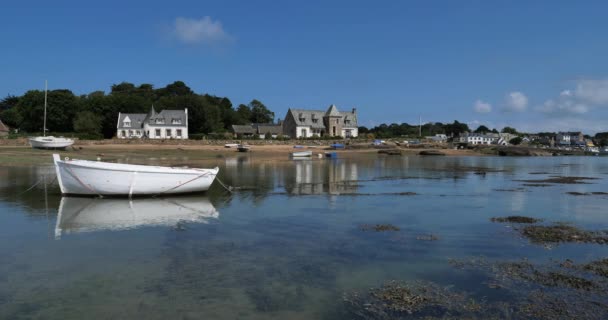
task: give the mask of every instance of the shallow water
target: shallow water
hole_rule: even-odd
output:
[[[495,261],[528,260],[539,263],[568,258],[580,262],[602,259],[608,255],[608,246],[586,244],[536,245],[519,236],[512,225],[489,222],[491,217],[517,215],[539,218],[549,222],[571,222],[578,226],[598,230],[608,229],[607,195],[572,196],[566,192],[608,192],[608,158],[593,157],[554,157],[548,158],[360,156],[356,159],[257,161],[251,155],[207,161],[204,165],[219,165],[222,182],[240,188],[231,195],[216,183],[206,195],[156,199],[105,199],[61,198],[52,167],[0,167],[0,318],[21,319],[143,318],[148,319],[345,319],[343,294],[379,286],[389,280],[423,280],[455,288],[489,300],[510,300],[512,292],[488,289],[485,274],[457,271],[448,260],[481,257]],[[520,180],[544,179],[552,175],[594,177],[585,184],[554,184],[542,187],[525,186]],[[393,224],[400,231],[376,232],[361,230],[364,224]],[[148,160],[152,163],[192,164],[197,162],[187,158]],[[425,241],[430,234],[439,238],[433,241]]]

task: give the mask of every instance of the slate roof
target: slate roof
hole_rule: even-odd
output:
[[[343,128],[353,128],[358,126],[358,121],[356,113],[351,111],[347,112],[340,112],[335,105],[332,104],[327,111],[318,110],[298,109],[290,109],[292,113],[295,122],[297,126],[309,126],[312,128],[325,129],[325,125],[323,119],[326,116],[339,116],[343,117],[343,121],[348,120],[350,121],[349,125],[343,122]],[[316,124],[312,119],[317,119]]]
[[[186,112],[183,110],[163,110],[156,114],[152,108],[153,113],[149,117],[148,124],[151,125],[167,127],[179,127],[187,125],[187,121]],[[164,124],[157,124],[155,120],[160,119],[164,120]],[[173,124],[173,119],[180,120],[180,123]]]
[[[123,113],[120,113],[120,116],[118,122],[118,129],[142,129],[147,114],[124,113]],[[124,127],[124,119],[128,116],[131,121],[131,126],[129,127]]]
[[[233,131],[237,134],[254,134],[255,132],[255,130],[252,125],[232,125]]]
[[[282,134],[282,125],[272,124],[257,124],[257,132],[260,134],[264,134],[269,133],[278,135]]]
[[[187,126],[187,118],[185,110],[163,110],[159,113],[156,113],[153,106],[148,114],[138,113],[121,113],[118,122],[118,129],[142,129],[146,121],[149,125],[167,127],[178,127]],[[124,119],[128,116],[131,121],[131,127],[124,127]],[[157,124],[156,121],[158,119],[163,119],[165,124]],[[181,120],[181,123],[177,124],[173,124],[173,119]]]
[[[323,129],[325,128],[324,124],[323,119],[325,115],[325,111],[317,110],[295,109],[291,109],[292,114],[294,119],[297,126],[309,126],[313,128]],[[312,120],[316,118],[316,123]]]
[[[0,120],[0,132],[9,132],[9,128]]]

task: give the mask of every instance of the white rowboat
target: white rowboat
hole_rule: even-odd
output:
[[[33,148],[46,149],[64,149],[69,146],[71,146],[74,142],[74,140],[61,137],[45,136],[40,136],[29,139],[30,144]]]
[[[213,169],[179,168],[155,166],[123,164],[95,161],[66,159],[62,161],[57,153],[53,155],[57,178],[62,194],[101,196],[113,196],[154,195],[200,192],[208,190],[219,171],[217,167]]]
[[[312,151],[302,151],[298,152],[293,152],[291,153],[291,157],[312,157]]]

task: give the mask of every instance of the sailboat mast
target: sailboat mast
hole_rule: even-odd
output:
[[[45,81],[45,88],[44,105],[44,119],[43,132],[43,136],[46,136],[46,121],[47,103],[47,96],[48,84],[46,79]]]

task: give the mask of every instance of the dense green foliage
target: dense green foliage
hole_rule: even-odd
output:
[[[420,128],[418,125],[411,125],[406,123],[398,124],[394,123],[389,125],[385,124],[382,124],[369,129],[365,127],[359,127],[359,135],[372,134],[378,138],[403,137],[401,136],[415,137],[419,136],[421,130],[422,136],[431,136],[437,134],[445,134],[449,136],[456,136],[464,132],[470,131],[470,130],[467,124],[456,121],[452,123],[443,124],[439,122],[433,123],[426,123]]]
[[[516,145],[517,145],[521,144],[523,139],[520,137],[515,137],[509,140],[509,144]]]
[[[53,90],[48,92],[47,123],[47,131],[64,133],[75,132],[91,136],[102,135],[107,139],[116,135],[116,125],[119,113],[147,113],[153,105],[157,112],[166,109],[181,109],[188,108],[188,124],[190,134],[199,134],[222,133],[230,130],[232,124],[267,123],[274,121],[274,114],[261,102],[254,99],[247,105],[241,104],[236,110],[228,98],[196,93],[182,81],[176,81],[163,88],[156,89],[150,84],[135,85],[127,82],[112,85],[109,93],[98,91],[79,96],[75,95],[69,90]],[[44,104],[44,91],[30,90],[22,96],[8,96],[0,101],[0,119],[11,128],[30,133],[41,133],[43,128]]]

